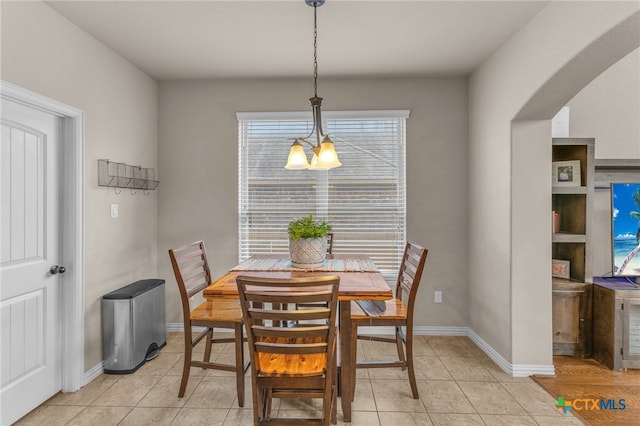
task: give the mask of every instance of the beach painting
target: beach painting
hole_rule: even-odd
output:
[[[612,234],[613,274],[617,276],[640,276],[640,183],[611,183],[612,219]]]

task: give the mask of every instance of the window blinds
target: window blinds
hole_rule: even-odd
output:
[[[292,138],[308,135],[312,128],[311,114],[293,113],[238,113],[239,127],[239,261],[258,253],[288,253],[287,225],[291,220],[311,214],[318,218],[326,218],[332,226],[334,234],[334,253],[370,255],[389,283],[394,283],[405,243],[405,124],[409,111],[324,112],[324,116],[328,133],[333,140],[343,166],[328,171],[284,170]],[[310,147],[304,146],[310,159]]]

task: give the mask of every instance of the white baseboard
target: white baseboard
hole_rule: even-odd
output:
[[[468,327],[415,326],[414,331],[414,335],[443,336],[464,336],[468,337],[507,374],[514,377],[525,377],[536,374],[539,375],[555,375],[555,369],[553,364],[544,365],[513,364],[508,361],[472,330]],[[84,374],[83,386],[89,383],[103,373],[104,367],[103,360]],[[364,326],[359,328],[362,334],[392,335],[394,331],[393,327],[368,327]],[[166,332],[180,332],[184,331],[183,323],[167,323],[166,328]]]
[[[104,361],[100,361],[99,363],[86,372],[84,374],[82,385],[83,386],[85,386],[104,373]]]
[[[506,373],[513,377],[527,377],[534,374],[543,375],[555,375],[555,369],[553,364],[547,365],[539,365],[513,364],[507,361],[501,354],[494,350],[491,346],[472,330],[468,327],[449,327],[427,326],[416,326],[414,329],[414,335],[447,336],[467,336],[491,359]],[[373,334],[392,335],[394,331],[393,327],[365,327],[358,328],[364,334]]]
[[[180,332],[184,331],[184,327],[183,323],[167,323],[166,326],[166,331],[169,332]]]

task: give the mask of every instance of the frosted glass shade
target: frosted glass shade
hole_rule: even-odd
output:
[[[291,146],[290,152],[288,158],[285,168],[292,170],[307,169],[310,167],[305,153],[302,145],[296,140]]]
[[[318,155],[317,168],[325,169],[329,169],[342,166],[342,165],[338,158],[337,154],[335,150],[333,142],[326,136],[321,145],[320,150]]]

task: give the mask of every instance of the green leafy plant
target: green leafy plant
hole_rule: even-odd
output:
[[[303,218],[291,221],[288,226],[288,234],[290,239],[293,240],[304,238],[321,238],[326,237],[328,232],[331,230],[331,226],[325,219],[319,220],[314,220],[313,215],[311,214]]]

